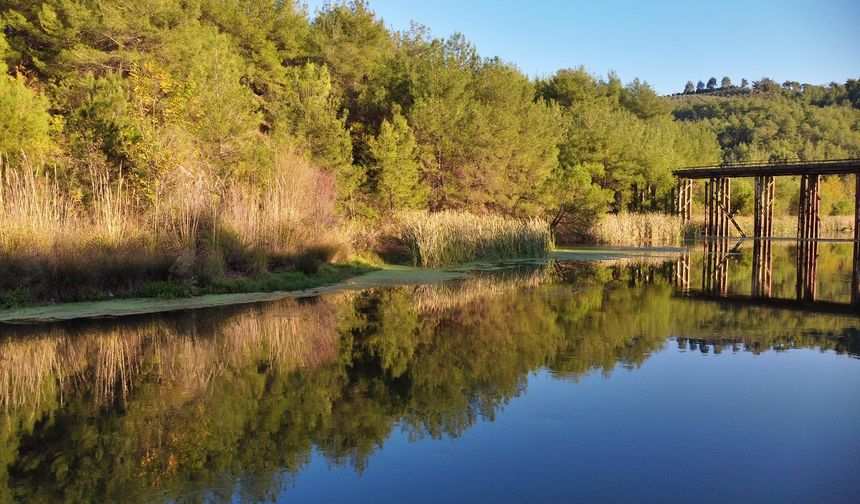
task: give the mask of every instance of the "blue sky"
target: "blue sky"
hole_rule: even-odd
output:
[[[473,42],[483,56],[496,56],[513,63],[530,76],[551,74],[558,68],[584,66],[591,72],[602,75],[613,69],[625,83],[635,77],[646,80],[661,93],[679,92],[687,81],[727,75],[738,83],[743,76],[752,81],[767,76],[781,82],[789,80],[812,83],[844,82],[849,77],[860,78],[860,0],[777,1],[769,0],[652,1],[610,0],[369,0],[369,6],[394,30],[406,30],[413,20],[430,28],[433,35],[444,37],[459,31]],[[307,0],[310,15],[323,4],[323,0]]]

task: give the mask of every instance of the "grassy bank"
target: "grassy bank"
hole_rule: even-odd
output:
[[[412,213],[401,216],[402,238],[408,248],[413,264],[428,267],[444,267],[479,260],[494,260],[525,257],[545,257],[553,245],[548,223],[540,219],[522,220],[493,215],[477,215],[464,212],[445,211],[434,213]]]
[[[176,280],[156,281],[142,284],[130,290],[113,293],[93,291],[89,297],[79,299],[79,301],[99,301],[120,298],[146,298],[169,299],[197,297],[215,294],[260,293],[280,291],[299,291],[339,283],[352,277],[373,271],[378,268],[362,262],[349,262],[338,264],[327,264],[320,266],[314,273],[305,273],[298,271],[288,271],[277,273],[265,273],[246,277],[216,280],[204,285],[196,285]],[[46,301],[33,296],[26,288],[20,287],[0,294],[0,309],[13,308],[41,304]]]
[[[187,170],[163,179],[159,188],[150,192],[129,188],[120,175],[111,180],[98,170],[76,175],[86,181],[87,191],[72,190],[81,183],[72,184],[62,176],[39,167],[0,166],[0,298],[4,304],[78,301],[145,294],[213,292],[283,288],[340,270],[320,268],[333,262],[342,262],[348,255],[348,236],[336,216],[334,178],[300,156],[285,152],[273,160],[272,175],[263,182],[250,183]]]
[[[336,282],[371,269],[363,263],[343,263],[352,254],[350,244],[357,228],[348,233],[336,212],[333,178],[300,157],[287,153],[276,160],[272,177],[263,184],[232,182],[190,172],[170,181],[154,196],[128,189],[121,177],[113,183],[94,170],[84,175],[90,188],[84,193],[75,193],[61,177],[43,170],[4,167],[0,174],[0,307],[138,297],[159,298],[186,297],[213,294],[303,289]],[[449,266],[473,261],[545,256],[553,246],[547,222],[448,211],[436,213],[410,213],[388,224],[397,230],[401,246],[414,264],[429,267]],[[384,221],[364,225],[380,227]]]
[[[135,297],[169,298],[182,297],[187,297],[216,294],[284,291],[303,290],[335,283],[343,281],[351,277],[373,271],[377,268],[362,262],[351,261],[346,263],[321,265],[314,273],[306,273],[299,271],[287,271],[279,273],[266,273],[253,276],[231,279],[222,279],[211,282],[204,286],[199,286],[176,282],[153,282],[145,284],[131,293]]]

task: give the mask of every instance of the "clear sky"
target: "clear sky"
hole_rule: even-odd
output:
[[[445,37],[459,31],[473,42],[483,56],[496,56],[513,63],[530,76],[551,74],[558,68],[585,66],[590,72],[602,75],[613,69],[625,83],[636,77],[646,80],[661,93],[680,92],[687,80],[697,81],[727,75],[737,84],[743,76],[751,81],[767,76],[781,83],[786,80],[820,84],[860,77],[860,0],[689,0],[683,1],[587,0],[370,0],[369,5],[393,30],[407,30],[413,20],[428,27],[434,36]],[[324,0],[306,0],[311,16]]]

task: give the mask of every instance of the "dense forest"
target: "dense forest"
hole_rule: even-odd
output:
[[[462,35],[436,40],[420,25],[405,33],[392,33],[364,2],[331,5],[312,17],[291,2],[240,0],[71,2],[4,1],[0,47],[8,75],[0,88],[4,129],[0,149],[12,163],[22,156],[43,160],[63,174],[65,182],[86,193],[85,173],[95,168],[117,177],[120,169],[143,201],[150,201],[179,167],[211,177],[262,183],[272,176],[278,151],[289,148],[308,154],[315,164],[338,176],[338,196],[348,214],[372,216],[401,208],[465,208],[529,216],[567,205],[577,208],[590,199],[618,210],[665,206],[672,184],[671,167],[736,160],[836,158],[860,155],[860,93],[857,81],[826,87],[787,83],[783,87],[765,78],[752,84],[752,95],[736,99],[665,100],[638,78],[625,86],[612,74],[601,80],[580,69],[567,69],[534,82],[499,58],[482,58]]]
[[[0,170],[0,202],[7,228],[0,232],[4,251],[20,249],[23,242],[44,235],[42,247],[56,249],[58,221],[68,228],[63,236],[81,235],[80,229],[106,229],[109,236],[121,236],[129,249],[199,249],[201,241],[225,240],[200,234],[200,229],[226,229],[235,239],[211,255],[172,253],[172,272],[226,263],[230,268],[253,269],[260,259],[236,249],[291,250],[336,233],[355,243],[404,210],[456,210],[545,219],[557,226],[588,226],[603,212],[671,211],[674,167],[731,161],[860,157],[860,114],[857,81],[819,86],[758,80],[741,94],[692,93],[663,98],[639,78],[625,84],[615,75],[595,76],[580,67],[532,80],[503,59],[482,57],[462,34],[440,40],[419,24],[404,32],[394,32],[362,1],[329,4],[314,14],[292,1],[260,0],[3,0],[0,4]],[[835,177],[825,182],[824,213],[848,213],[846,181]],[[734,196],[737,211],[748,211],[752,188],[740,185]]]

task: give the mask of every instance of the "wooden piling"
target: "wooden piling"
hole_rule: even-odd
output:
[[[706,237],[709,239],[714,236],[714,225],[713,202],[713,197],[714,179],[705,182],[705,196],[706,218]]]
[[[690,288],[691,262],[690,252],[685,252],[678,257],[675,268],[675,285],[678,291],[685,293],[689,292]]]
[[[724,202],[723,207],[724,221],[723,228],[725,237],[730,237],[730,233],[731,205],[731,178],[724,178]]]
[[[764,206],[763,241],[763,254],[766,259],[764,271],[764,284],[765,294],[770,298],[772,286],[772,248],[773,228],[773,218],[775,198],[775,182],[773,177],[765,177],[765,192],[766,198]]]
[[[693,188],[693,179],[686,179],[686,209],[685,222],[691,221],[692,217]]]
[[[796,285],[796,296],[798,300],[804,299],[804,290],[803,292],[805,273],[805,253],[806,225],[805,213],[806,207],[807,185],[807,180],[806,175],[802,175],[800,181],[798,212],[797,243],[796,276],[797,276]]]
[[[762,281],[761,261],[763,241],[762,238],[763,213],[763,177],[754,177],[754,207],[753,212],[754,216],[753,237],[753,257],[751,287],[751,292],[753,296],[760,296]]]
[[[756,297],[770,297],[772,290],[772,257],[771,250],[773,203],[773,177],[760,177],[755,177],[754,184],[755,193],[754,202],[753,267],[751,285],[752,295]]]
[[[817,275],[818,242],[820,230],[820,175],[802,175],[801,179],[798,215],[797,250],[797,274],[796,295],[799,300],[814,301],[816,296]]]
[[[693,181],[690,179],[679,179],[678,185],[675,190],[676,204],[677,213],[684,224],[691,220],[692,212],[692,189]]]
[[[852,272],[851,293],[851,300],[852,304],[860,308],[860,173],[855,175],[855,208],[854,231],[854,248]]]

